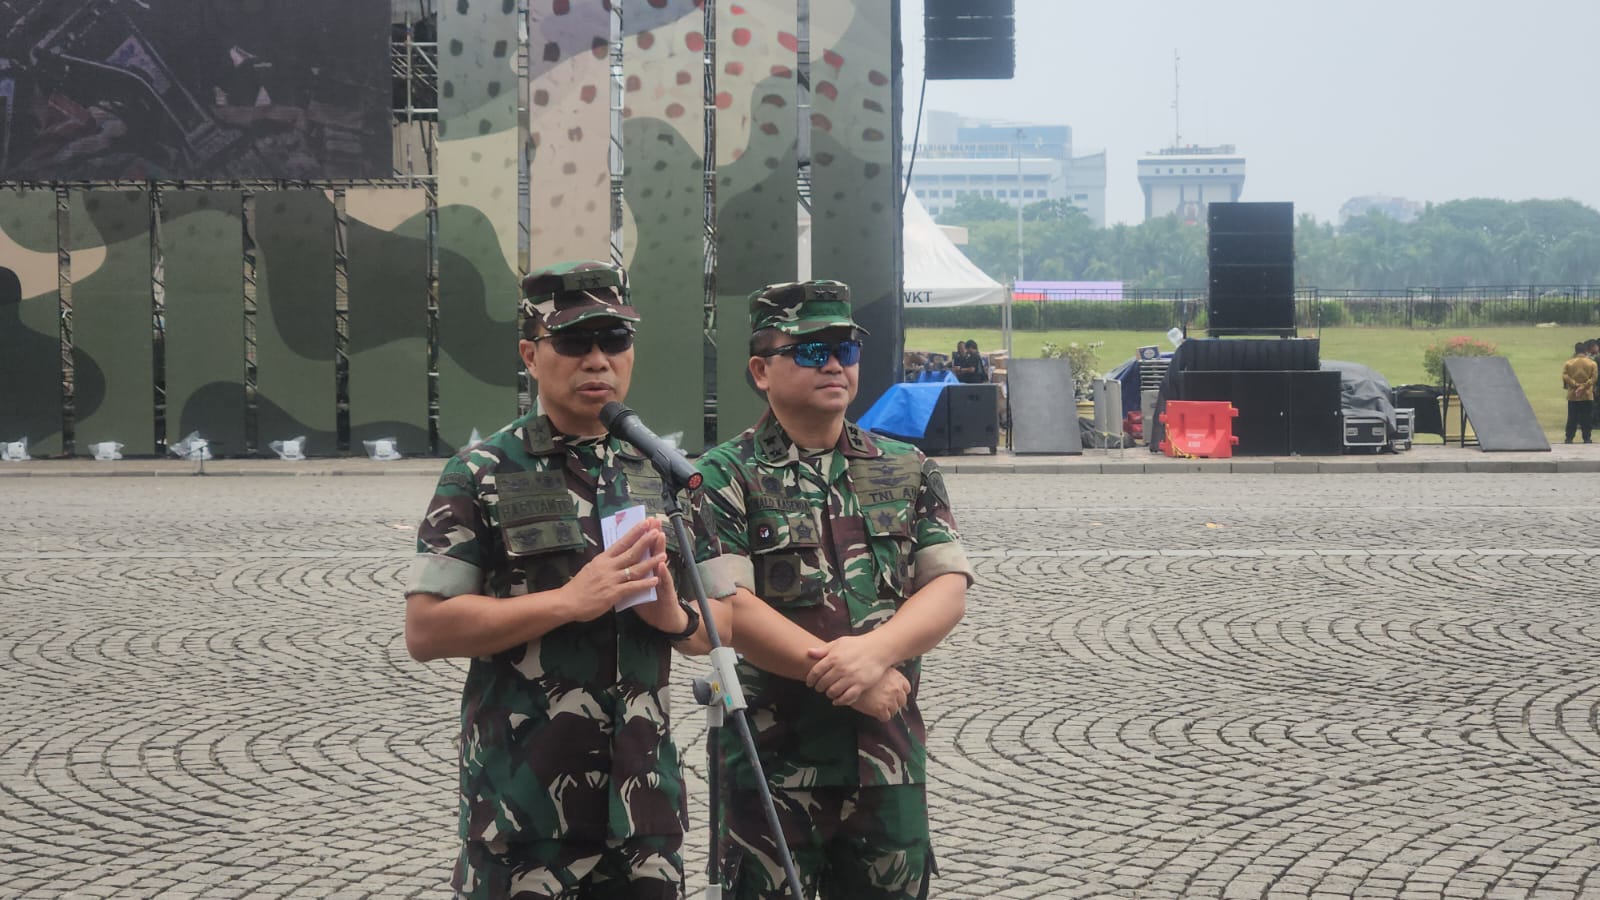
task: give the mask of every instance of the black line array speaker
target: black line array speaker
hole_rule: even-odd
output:
[[[986,446],[992,453],[997,451],[999,440],[998,432],[1000,388],[995,384],[951,384],[942,392],[939,403],[947,406],[949,438],[949,449],[953,451]],[[936,407],[935,418],[940,415]]]
[[[1223,203],[1219,202],[1208,205],[1208,259],[1210,268],[1208,330],[1212,336],[1262,334],[1294,335],[1294,282],[1293,203]]]
[[[1237,456],[1336,455],[1342,454],[1341,383],[1338,371],[1186,371],[1181,374],[1181,398],[1173,399],[1228,401],[1240,412],[1234,420],[1233,432],[1240,440],[1234,452]]]
[[[1014,0],[926,0],[924,7],[925,51],[925,77],[930,80],[994,79],[1012,79],[1015,71],[1015,41]]]
[[[1179,371],[1320,370],[1320,340],[1313,338],[1247,340],[1225,339],[1192,339],[1182,342],[1171,364]]]
[[[987,448],[997,453],[999,441],[1000,386],[995,384],[947,384],[940,392],[921,437],[904,436],[886,432],[888,436],[911,443],[929,455],[941,455],[971,448]]]

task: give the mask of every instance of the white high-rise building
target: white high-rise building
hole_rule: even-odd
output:
[[[1138,158],[1137,176],[1145,198],[1144,220],[1173,214],[1188,225],[1206,223],[1207,208],[1211,202],[1236,202],[1240,200],[1246,173],[1245,158],[1237,153],[1234,144],[1214,147],[1185,146],[1162,149]]]
[[[1074,158],[1071,127],[996,123],[965,119],[949,112],[930,111],[924,120],[925,134],[916,148],[910,186],[935,219],[965,194],[975,194],[1017,207],[1045,200],[1062,200],[1084,211],[1097,228],[1105,225],[1106,161],[1104,151]],[[903,158],[911,163],[913,151],[908,146]]]

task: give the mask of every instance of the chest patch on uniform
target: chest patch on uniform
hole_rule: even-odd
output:
[[[786,559],[774,561],[767,569],[767,576],[768,584],[771,589],[781,593],[791,591],[798,582],[798,573],[795,563]]]
[[[762,524],[756,528],[756,537],[764,544],[769,542],[773,539],[774,528],[769,524]]]
[[[560,472],[517,472],[497,474],[495,483],[498,496],[497,511],[507,551],[515,556],[581,547],[584,541],[577,520],[577,508],[566,488],[564,474]]]

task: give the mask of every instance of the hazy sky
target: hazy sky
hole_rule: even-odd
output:
[[[1479,196],[1509,199],[1572,198],[1600,209],[1600,0],[1055,0],[1017,0],[1017,73],[1014,81],[929,81],[925,107],[980,117],[1072,126],[1076,154],[1107,150],[1107,222],[1139,222],[1144,205],[1134,172],[1137,156],[1173,143],[1173,53],[1181,55],[1183,143],[1234,144],[1248,161],[1243,200],[1296,202],[1297,210],[1336,222],[1339,206],[1353,195],[1384,194],[1431,202]],[[906,141],[911,137],[922,78],[922,0],[904,0]]]

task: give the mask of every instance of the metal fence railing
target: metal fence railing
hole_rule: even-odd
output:
[[[1550,324],[1600,327],[1600,285],[1530,285],[1490,287],[1417,287],[1389,290],[1298,288],[1294,295],[1296,326],[1305,336],[1315,336],[1322,328],[1349,326],[1401,327],[1423,329]],[[1177,324],[1187,332],[1203,332],[1207,325],[1208,293],[1204,290],[1124,290],[1115,298],[1093,292],[1050,291],[1013,303],[1012,324],[1016,330],[1082,329],[1087,330],[1165,330]],[[1000,306],[905,310],[907,325],[935,327],[999,327]]]

